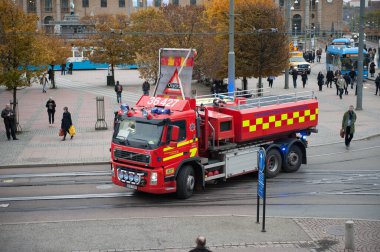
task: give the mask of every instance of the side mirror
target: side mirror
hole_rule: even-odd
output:
[[[176,141],[174,142],[178,141],[179,135],[179,127],[174,125],[172,126],[171,127],[171,141]]]

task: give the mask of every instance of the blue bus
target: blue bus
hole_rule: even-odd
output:
[[[358,47],[350,47],[351,43],[350,39],[343,38],[345,39],[335,39],[328,47],[326,53],[326,72],[330,69],[335,72],[336,70],[340,70],[342,74],[349,73],[353,68],[357,74],[358,70],[358,54],[359,50]],[[368,78],[368,72],[369,56],[366,50],[363,50],[364,55],[363,64],[363,78]]]

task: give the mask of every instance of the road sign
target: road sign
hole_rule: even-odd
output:
[[[258,190],[258,194],[260,198],[264,198],[265,194],[265,189],[264,191],[265,185],[265,174],[264,176],[265,168],[265,151],[264,149],[260,149],[258,152]]]

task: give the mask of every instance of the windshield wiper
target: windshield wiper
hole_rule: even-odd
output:
[[[146,146],[151,148],[149,141],[145,139],[135,138],[132,139],[135,140],[136,140],[146,143]]]

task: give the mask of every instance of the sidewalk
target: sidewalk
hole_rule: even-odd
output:
[[[70,76],[57,76],[58,89],[50,89],[47,94],[42,93],[41,86],[37,85],[18,91],[20,122],[23,132],[18,137],[20,141],[7,141],[3,126],[0,127],[0,168],[73,164],[107,163],[110,158],[109,150],[112,133],[113,113],[117,106],[113,87],[107,87],[105,83],[105,72],[98,71],[92,72],[82,71]],[[208,243],[213,252],[235,251],[239,252],[258,251],[343,251],[344,243],[342,229],[346,220],[341,219],[285,218],[267,218],[267,233],[261,233],[261,225],[254,224],[251,216],[229,217],[229,222],[223,222],[219,216],[209,216],[199,223],[202,229],[195,229],[185,236],[172,235],[185,243],[176,244],[172,238],[162,237],[162,240],[154,239],[154,235],[162,233],[168,234],[160,229],[150,234],[154,240],[146,250],[129,250],[121,244],[116,248],[108,246],[94,251],[188,251],[193,245],[193,241],[187,239],[205,233]],[[296,91],[314,91],[319,101],[319,132],[309,137],[310,146],[322,145],[340,142],[344,150],[343,140],[339,136],[342,116],[350,104],[357,105],[353,90],[341,100],[335,94],[335,88],[330,89],[324,86],[322,92],[317,91],[316,73],[324,68],[323,64],[315,63],[306,88],[303,90],[300,79],[296,90],[291,86],[289,90],[284,89],[284,77],[279,77],[274,82],[271,94],[283,94]],[[363,94],[363,111],[356,111],[358,117],[354,141],[380,134],[380,111],[378,107],[380,103],[380,96],[374,96],[374,82],[369,80],[364,83]],[[355,241],[356,251],[380,251],[380,221],[355,220]],[[142,82],[136,71],[117,71],[117,78],[124,86],[123,101],[128,102],[127,97],[138,97],[142,94],[141,87]],[[68,106],[78,133],[73,140],[62,141],[58,134],[63,106]],[[99,94],[105,96],[105,112],[108,130],[95,131],[96,115],[96,98]],[[45,103],[51,95],[57,103],[56,119],[54,127],[49,127]],[[7,104],[11,98],[11,93],[0,87],[0,104]],[[197,90],[198,95],[208,94],[210,87],[194,83],[193,89]],[[181,218],[171,218],[172,227],[180,227]],[[249,79],[248,88],[253,89],[258,81],[254,79]],[[66,88],[63,83],[81,85],[81,88]],[[236,80],[236,87],[241,88],[240,80]],[[264,78],[264,87],[268,85]],[[21,224],[19,228],[27,228]],[[152,227],[146,227],[145,231]],[[216,229],[214,225],[219,225]]]
[[[93,162],[108,162],[110,157],[109,151],[112,131],[114,112],[118,107],[113,87],[107,87],[105,83],[105,71],[81,72],[76,72],[71,76],[62,76],[58,74],[56,80],[59,89],[49,89],[47,93],[42,93],[40,85],[36,85],[20,90],[17,95],[19,103],[20,124],[22,128],[22,134],[18,135],[19,141],[7,141],[3,125],[0,129],[0,149],[1,167],[7,167],[11,166],[79,164]],[[336,95],[335,87],[331,88],[324,87],[322,92],[317,91],[316,74],[319,69],[323,70],[324,64],[314,63],[311,74],[304,90],[299,79],[298,88],[294,90],[290,79],[290,89],[284,90],[284,77],[281,76],[274,81],[273,89],[269,89],[273,95],[313,90],[319,101],[319,118],[318,133],[310,136],[308,140],[311,147],[318,145],[343,142],[339,135],[343,113],[347,110],[350,104],[356,105],[356,97],[353,90],[349,88],[349,94],[341,100]],[[368,80],[364,83],[363,94],[363,111],[356,111],[358,118],[354,140],[362,139],[380,134],[380,111],[378,107],[380,103],[380,97],[374,95],[374,81]],[[116,73],[117,78],[124,86],[123,101],[132,104],[125,97],[136,100],[140,97],[142,80],[138,78],[137,71],[120,70]],[[68,106],[77,130],[77,135],[70,141],[61,142],[58,134],[64,106]],[[105,96],[105,113],[108,130],[95,130],[96,116],[96,98],[99,94]],[[57,109],[54,127],[49,127],[47,114],[45,106],[46,102],[51,95],[57,103]],[[7,104],[11,98],[11,93],[0,86],[0,104]],[[195,83],[192,88],[197,90],[198,95],[209,94],[210,87]],[[75,86],[71,88],[60,87],[63,81],[77,85],[81,85],[80,89]],[[249,89],[255,88],[257,79],[249,79],[248,84]],[[241,83],[237,79],[235,88],[241,88]],[[264,79],[264,88],[268,85]]]

